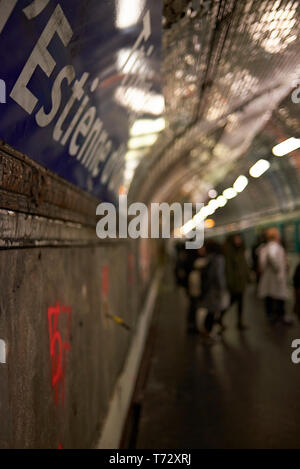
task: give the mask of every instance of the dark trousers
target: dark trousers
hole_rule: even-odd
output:
[[[188,312],[188,326],[191,327],[196,327],[196,314],[199,303],[199,299],[198,298],[190,297],[190,302]],[[214,317],[215,317],[214,313],[208,311],[204,322],[204,326],[207,332],[211,332],[212,329],[214,324]]]
[[[215,317],[214,313],[210,312],[208,312],[205,321],[205,330],[206,328],[207,332],[211,332],[213,328],[215,321],[214,317]]]
[[[225,314],[231,306],[233,306],[236,302],[237,304],[237,310],[238,320],[238,324],[241,324],[242,322],[243,308],[243,303],[244,297],[243,292],[235,293],[231,292],[230,297],[230,303],[229,307],[225,310],[222,311],[220,317],[220,322],[222,325],[222,320]]]
[[[279,320],[283,318],[285,313],[285,304],[284,300],[274,298],[270,297],[266,297],[265,300],[265,307],[266,315],[269,320],[274,321]]]
[[[196,312],[198,304],[198,298],[192,297],[190,297],[190,301],[188,313],[188,322],[190,326],[195,326],[196,324],[195,317],[196,319]]]

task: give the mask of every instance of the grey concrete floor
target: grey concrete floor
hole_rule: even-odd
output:
[[[158,298],[154,348],[141,411],[136,447],[140,449],[245,448],[300,448],[300,365],[294,365],[291,361],[291,343],[294,338],[300,338],[300,325],[297,321],[290,327],[281,325],[271,326],[266,323],[261,302],[256,298],[254,286],[248,288],[245,304],[245,321],[249,326],[248,330],[241,332],[236,329],[236,313],[233,307],[228,313],[224,321],[227,326],[221,341],[213,345],[207,345],[197,336],[191,336],[186,333],[186,314],[187,302],[183,291],[175,286],[171,275],[166,275]]]

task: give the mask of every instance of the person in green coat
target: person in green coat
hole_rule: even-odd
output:
[[[237,327],[240,329],[245,329],[246,327],[243,322],[243,306],[245,289],[250,279],[250,270],[246,259],[244,242],[240,234],[234,234],[229,237],[226,242],[224,247],[226,280],[228,289],[230,294],[230,306],[237,304],[237,310],[238,316]]]

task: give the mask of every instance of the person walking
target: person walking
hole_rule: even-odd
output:
[[[226,276],[227,285],[230,296],[230,306],[237,304],[237,312],[238,314],[237,327],[242,330],[248,327],[243,322],[243,311],[244,295],[247,284],[250,279],[250,270],[246,259],[244,243],[240,234],[234,234],[229,237],[224,247],[225,256]],[[226,311],[222,311],[221,324],[224,315]]]
[[[188,317],[188,329],[187,327],[189,333],[198,333],[199,331],[197,328],[196,319],[196,315],[200,300],[202,292],[202,273],[203,269],[207,266],[208,262],[207,253],[204,246],[198,250],[192,267],[188,275],[187,292],[189,300]]]
[[[260,284],[259,283],[260,275],[261,274],[259,264],[259,253],[265,244],[265,234],[263,231],[257,238],[256,242],[253,246],[251,251],[252,259],[252,268],[255,274],[256,278],[256,285]]]
[[[259,297],[264,299],[266,315],[269,321],[273,323],[280,321],[285,321],[285,302],[288,296],[287,277],[288,270],[287,265],[286,254],[284,249],[280,242],[281,240],[280,234],[277,228],[269,228],[266,233],[266,245],[260,250],[259,261],[261,275],[258,289]]]
[[[199,308],[203,311],[205,311],[204,327],[207,334],[213,337],[214,333],[213,328],[216,322],[217,322],[222,310],[224,292],[226,288],[225,269],[225,260],[219,244],[213,240],[209,240],[205,243],[205,247],[207,263],[202,269],[201,295],[199,303]]]

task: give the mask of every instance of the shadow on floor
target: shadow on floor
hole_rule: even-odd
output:
[[[234,308],[228,313],[224,322],[228,326],[221,341],[209,346],[204,344],[198,336],[191,336],[186,334],[186,316],[187,302],[183,291],[174,285],[170,274],[170,278],[165,278],[159,295],[155,327],[155,341],[151,358],[150,369],[143,397],[136,440],[136,449],[244,448],[300,448],[299,430],[300,424],[300,367],[291,363],[291,343],[294,338],[300,338],[300,326],[296,319],[293,326],[278,325],[273,327],[266,323],[261,303],[256,297],[254,287],[249,287],[246,297],[245,308],[245,320],[249,326],[248,330],[241,332],[235,328],[236,320]]]

